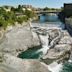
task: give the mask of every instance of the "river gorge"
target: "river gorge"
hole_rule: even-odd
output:
[[[53,14],[51,13],[46,15],[42,15],[39,17],[39,21],[29,21],[27,25],[19,25],[15,26],[10,29],[7,30],[4,34],[4,38],[2,42],[0,42],[0,49],[1,53],[0,56],[1,60],[0,61],[2,62],[0,66],[2,65],[1,70],[5,70],[5,72],[9,72],[12,69],[13,71],[14,72],[61,72],[62,68],[63,70],[63,65],[65,65],[65,63],[69,63],[68,64],[72,62],[72,38],[69,34],[67,30],[65,28],[65,24],[64,24],[59,20],[57,15],[53,13]],[[65,72],[64,70],[63,72]],[[9,71],[8,70],[9,68]]]

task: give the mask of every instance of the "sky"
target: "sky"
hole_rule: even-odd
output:
[[[0,0],[0,6],[6,5],[15,6],[19,5],[19,4],[23,5],[27,5],[27,4],[31,5],[35,7],[41,7],[39,8],[47,7],[54,8],[58,8],[62,7],[64,3],[72,3],[72,0]]]

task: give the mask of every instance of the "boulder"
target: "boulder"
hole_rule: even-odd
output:
[[[68,36],[64,36],[64,38],[63,36],[59,42],[59,44],[72,44],[72,37]]]
[[[49,30],[48,33],[50,37],[50,40],[52,40],[59,35],[59,32],[58,31],[60,30],[56,29],[51,29],[53,30]]]
[[[66,36],[70,36],[69,32],[66,30],[60,30],[62,31],[62,35],[63,37]]]
[[[62,60],[66,59],[64,60],[69,59],[72,46],[68,44],[59,44],[61,45],[56,45],[54,48],[49,50],[48,53],[42,58],[45,60],[46,64],[48,60],[52,61],[57,60],[59,61]]]

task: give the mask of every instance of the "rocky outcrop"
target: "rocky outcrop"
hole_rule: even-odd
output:
[[[47,58],[49,62],[50,59],[51,61],[56,60],[60,61],[65,59],[69,59],[72,47],[71,45],[72,43],[72,38],[66,30],[65,31],[63,30],[57,29],[53,29],[49,30],[51,29],[47,30],[43,28],[39,28],[41,29],[37,29],[36,32],[43,36],[43,35],[47,36],[46,35],[48,32],[48,37],[47,35],[48,39],[47,43],[46,43],[49,48],[44,47],[46,48],[45,49],[41,49],[44,50],[42,52],[46,50],[47,51],[48,50],[47,54],[43,57],[44,60],[45,58],[47,62]],[[45,43],[42,38],[42,43],[43,41],[45,45]],[[44,36],[43,38],[45,38]],[[46,37],[46,39],[47,39],[47,38]],[[45,39],[45,41],[46,41],[46,40]],[[41,50],[40,50],[40,51],[41,51]]]
[[[49,72],[48,69],[49,68],[47,68],[43,65],[37,60],[35,60],[29,59],[31,60],[27,59],[22,59],[24,60],[21,59],[8,54],[5,54],[4,56],[4,60],[3,64],[4,64],[14,69],[15,69],[19,72]]]
[[[64,60],[69,59],[72,47],[71,45],[67,44],[59,44],[61,45],[56,45],[54,48],[49,50],[47,54],[42,58],[47,60],[48,59],[52,61],[56,61],[57,60],[59,62]]]
[[[63,61],[69,59],[70,55],[71,55],[72,45],[72,38],[67,31],[65,31],[61,30],[61,35],[60,39],[56,39],[58,40],[57,44],[53,45],[55,46],[49,49],[47,54],[44,56],[42,61],[43,61],[48,64],[50,64],[47,62],[51,62],[50,63],[57,60],[59,63],[59,61]],[[50,35],[52,39],[53,40],[52,36],[53,37],[55,37],[56,36],[57,38],[56,34],[52,34],[54,33],[50,32]],[[59,32],[55,30],[55,33],[56,33]],[[53,32],[54,32],[54,31],[53,30]],[[58,35],[58,34],[57,33],[57,35]],[[51,42],[52,42],[52,41],[51,40]]]
[[[52,41],[53,39],[59,35],[58,31],[60,30],[57,29],[52,29],[48,31],[48,33],[50,37],[49,39]]]
[[[0,72],[18,72],[16,69],[12,68],[7,65],[4,64],[0,64]]]
[[[50,30],[45,29],[41,28],[43,29],[39,29],[39,27],[36,31],[36,32],[35,34],[33,30],[32,32],[33,29],[31,30],[29,26],[24,26],[19,27],[12,27],[14,28],[9,31],[5,33],[5,37],[6,36],[4,41],[0,44],[0,53],[3,53],[1,54],[0,55],[0,60],[3,64],[4,65],[9,66],[11,68],[16,69],[17,72],[49,72],[47,67],[46,67],[39,62],[41,61],[31,59],[27,60],[29,59],[23,59],[23,60],[19,58],[15,57],[16,56],[20,53],[18,52],[22,52],[27,50],[28,48],[40,45],[40,44],[39,38],[38,40],[38,35],[36,33],[38,32],[40,34],[44,36],[41,36],[40,36],[42,40],[40,40],[44,43],[41,43],[42,44],[44,44],[45,45],[47,49],[47,50],[44,48],[42,49],[44,52],[47,51],[43,57],[42,58],[42,62],[45,62],[47,64],[51,62],[52,63],[54,61],[58,61],[58,62],[62,61],[61,62],[67,59],[69,59],[72,48],[72,37],[67,33],[69,32],[58,29],[51,29],[53,30],[49,29]],[[45,35],[47,36],[45,38],[44,34]],[[47,47],[48,45],[49,47],[48,49]]]
[[[68,32],[67,30],[62,30],[62,36],[59,42],[59,44],[72,44],[72,38]]]
[[[12,54],[13,55],[17,55],[19,52],[24,51],[31,47],[39,45],[39,43],[38,39],[34,39],[30,30],[29,26],[27,26],[15,27],[17,26],[13,27],[14,28],[9,31],[5,33],[6,38],[3,40],[5,41],[0,44],[0,51],[1,51]]]
[[[63,36],[59,42],[59,44],[72,44],[72,37],[68,36],[64,36],[64,38]]]

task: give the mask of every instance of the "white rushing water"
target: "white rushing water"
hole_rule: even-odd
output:
[[[49,42],[48,38],[49,38],[48,34],[42,35],[43,34],[39,34],[39,39],[41,43],[42,46],[43,47],[36,52],[43,52],[44,56],[46,54],[49,48]]]
[[[52,47],[58,42],[62,35],[61,36],[61,32],[62,31],[58,30],[58,36],[56,37],[49,43],[49,36],[48,31],[43,31],[45,32],[41,31],[38,31],[36,32],[38,37],[41,44],[42,48],[37,51],[37,54],[39,52],[43,52],[44,56],[46,54],[48,50]],[[32,35],[35,37],[37,35]]]
[[[33,38],[39,38],[39,40],[42,46],[42,48],[37,51],[36,53],[43,52],[43,53],[45,55],[47,52],[49,48],[49,40],[48,40],[49,36],[47,32],[46,34],[43,34],[43,32],[40,33],[41,32],[34,28],[34,30],[36,30],[37,32],[33,32],[32,29],[31,29],[31,32],[32,32]],[[32,28],[31,22],[29,24],[30,25],[30,28]],[[40,29],[40,28],[39,29]],[[41,34],[42,33],[42,34]]]
[[[41,62],[41,64],[45,66],[47,68],[48,68],[49,71],[54,72],[60,72],[62,70],[63,66],[63,64],[62,63],[58,64],[57,62],[54,62],[49,65],[44,64],[46,63]]]
[[[72,60],[69,59],[68,62],[72,63]]]
[[[38,51],[42,51],[44,55],[45,53],[46,55],[48,48],[49,50],[49,45],[48,47],[49,43],[48,37],[49,38],[48,34],[44,35],[39,35],[42,45],[42,48]]]
[[[61,71],[63,66],[62,63],[58,64],[57,62],[53,62],[52,64],[48,65],[48,69],[52,72],[60,72]]]

